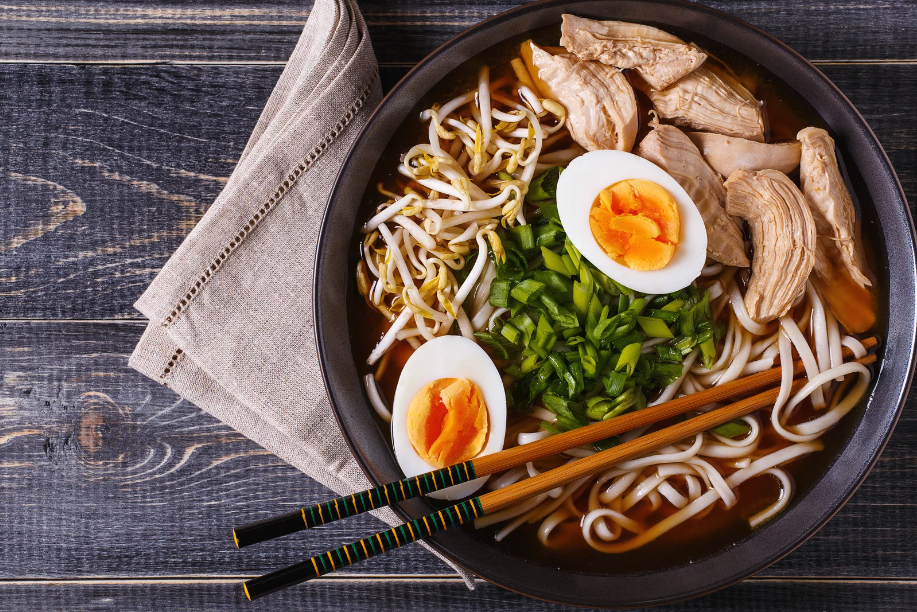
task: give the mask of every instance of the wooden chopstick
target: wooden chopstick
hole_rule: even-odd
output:
[[[233,530],[234,541],[239,548],[287,535],[435,491],[444,488],[496,473],[582,445],[599,441],[615,435],[677,416],[711,403],[722,401],[772,385],[780,381],[783,371],[780,366],[690,395],[523,445],[361,492],[331,500],[243,526]],[[863,340],[863,346],[869,351],[879,343],[874,336]],[[794,377],[804,373],[805,367],[802,360],[794,361]],[[853,356],[852,351],[844,346],[843,353],[845,359]]]
[[[314,557],[302,562],[245,582],[243,587],[248,600],[254,600],[276,591],[329,573],[412,542],[429,537],[438,532],[470,521],[515,503],[609,468],[623,461],[638,457],[654,450],[680,441],[735,419],[745,416],[774,402],[781,389],[774,388],[657,431],[642,436],[633,440],[494,491],[489,492],[445,509]],[[793,381],[791,393],[796,393],[809,381],[805,377]],[[855,360],[865,365],[876,361],[875,354]]]

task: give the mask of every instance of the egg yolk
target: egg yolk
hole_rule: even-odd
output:
[[[480,388],[468,379],[444,378],[433,381],[422,388],[412,400],[408,410],[407,426],[409,438],[413,447],[424,461],[438,468],[468,460],[479,454],[486,441],[489,427],[488,412]]]
[[[589,221],[592,234],[605,253],[618,263],[634,270],[643,271],[657,270],[667,265],[672,258],[679,241],[680,219],[676,202],[668,191],[654,182],[637,179],[629,179],[614,184],[602,190],[592,205]]]

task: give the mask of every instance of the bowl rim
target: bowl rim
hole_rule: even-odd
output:
[[[354,226],[335,222],[341,218],[350,218],[359,208],[369,175],[364,169],[374,167],[392,135],[419,99],[437,84],[443,75],[490,46],[525,31],[559,22],[564,11],[601,18],[629,19],[698,32],[761,65],[809,100],[845,151],[846,162],[857,167],[872,201],[884,240],[889,282],[889,304],[895,304],[895,318],[889,318],[882,356],[863,415],[838,455],[810,491],[775,519],[738,542],[688,564],[642,574],[600,575],[552,568],[525,560],[469,537],[458,530],[444,532],[427,541],[432,548],[462,568],[504,588],[551,602],[594,607],[656,606],[702,595],[742,580],[790,553],[823,526],[855,492],[879,457],[902,410],[911,382],[917,350],[917,236],[903,190],[881,145],[859,112],[833,83],[802,56],[762,30],[720,11],[680,0],[621,0],[617,2],[545,0],[506,11],[467,29],[432,52],[395,85],[368,119],[342,164],[321,225],[314,274],[314,320],[321,373],[339,426],[361,469],[376,486],[402,477],[391,453],[371,456],[370,451],[389,447],[369,410],[353,358],[346,313],[347,257],[339,256],[349,248]],[[415,499],[392,508],[402,519],[412,520],[435,510],[425,499]]]

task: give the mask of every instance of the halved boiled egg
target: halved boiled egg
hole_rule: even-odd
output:
[[[392,437],[396,458],[405,475],[410,477],[502,450],[507,416],[505,391],[499,371],[485,351],[475,342],[460,336],[443,336],[427,342],[418,348],[405,363],[397,384],[392,409]],[[488,478],[484,477],[429,494],[434,498],[452,500],[468,496],[480,488]]]
[[[603,150],[589,152],[573,160],[561,174],[557,187],[557,202],[560,218],[567,235],[583,256],[604,273],[621,284],[640,292],[658,294],[674,292],[690,284],[700,273],[706,261],[707,234],[703,220],[693,201],[675,179],[650,161],[626,152]]]

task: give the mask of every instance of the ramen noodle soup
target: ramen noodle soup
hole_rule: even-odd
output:
[[[697,556],[739,539],[781,514],[792,501],[797,481],[815,478],[814,456],[866,393],[872,376],[866,366],[843,360],[843,349],[863,357],[862,338],[877,324],[876,283],[860,234],[859,219],[831,138],[812,111],[742,60],[698,39],[685,40],[650,26],[565,16],[563,24],[506,42],[447,76],[424,100],[379,161],[357,234],[356,293],[348,315],[369,401],[385,429],[390,424],[395,455],[407,476],[581,427],[774,368],[782,368],[781,392],[773,406],[475,520],[477,535],[532,558],[576,568],[640,570]],[[443,499],[461,499],[479,489],[501,488],[672,424],[670,420],[515,468],[440,494]],[[791,394],[793,360],[802,359],[810,383]]]

